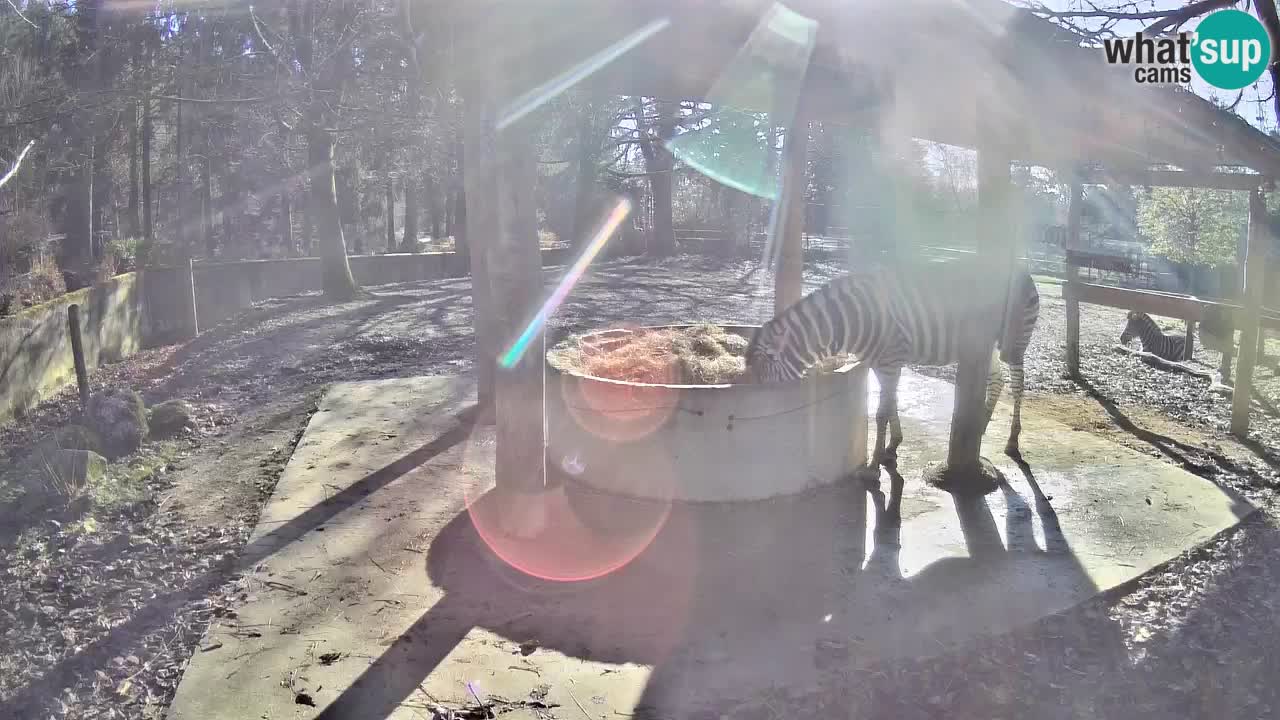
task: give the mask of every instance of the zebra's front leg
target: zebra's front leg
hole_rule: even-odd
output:
[[[1011,380],[1011,391],[1013,398],[1013,415],[1010,432],[1005,451],[1008,456],[1016,459],[1021,457],[1019,442],[1021,427],[1020,415],[1024,385],[1024,368],[1022,362],[1009,365]]]

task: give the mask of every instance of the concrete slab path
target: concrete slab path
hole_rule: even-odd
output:
[[[170,720],[432,718],[435,709],[484,705],[508,718],[719,718],[745,699],[771,687],[792,692],[810,691],[834,671],[879,658],[933,654],[981,633],[1004,631],[1073,605],[1130,579],[1238,522],[1253,509],[1199,477],[1090,435],[1024,412],[1024,467],[999,454],[1008,428],[1008,408],[998,410],[984,449],[1010,483],[985,497],[956,498],[919,480],[924,465],[945,455],[952,399],[950,384],[906,373],[901,386],[904,435],[898,479],[885,475],[884,492],[869,494],[848,483],[770,502],[662,506],[627,533],[599,533],[577,521],[559,489],[546,494],[551,529],[536,541],[515,541],[496,532],[485,492],[492,486],[493,430],[471,423],[472,386],[457,377],[425,377],[335,385],[296,450],[244,554],[249,588],[236,617],[219,620],[188,666],[169,714]],[[537,579],[511,569],[510,562],[543,576],[599,577],[570,584]],[[655,457],[654,472],[679,472]]]

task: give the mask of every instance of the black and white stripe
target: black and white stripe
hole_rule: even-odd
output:
[[[748,374],[755,382],[783,382],[798,379],[815,363],[831,355],[851,354],[870,365],[879,380],[881,390],[872,467],[894,457],[902,436],[897,410],[897,388],[902,368],[907,365],[945,366],[958,362],[962,337],[991,321],[992,315],[1003,316],[1003,302],[999,307],[973,308],[974,282],[982,282],[981,273],[956,272],[945,264],[909,270],[887,266],[861,271],[833,280],[775,316],[755,334],[746,352]],[[1000,360],[1009,365],[1014,406],[1012,424],[1006,451],[1017,455],[1021,405],[1024,383],[1023,359],[1039,314],[1039,295],[1025,267],[1014,274],[1013,320],[994,345],[988,384],[986,423],[990,418],[1004,385]],[[886,423],[890,424],[891,437],[887,449],[884,444]]]
[[[1120,337],[1120,344],[1126,344],[1136,337],[1140,340],[1144,351],[1169,361],[1180,362],[1184,359],[1185,343],[1185,336],[1177,335],[1166,335],[1151,317],[1144,313],[1136,311],[1129,311],[1126,325]]]

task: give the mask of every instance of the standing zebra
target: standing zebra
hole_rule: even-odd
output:
[[[1180,362],[1184,359],[1185,337],[1177,335],[1166,335],[1149,315],[1137,311],[1129,311],[1127,323],[1120,337],[1120,344],[1126,344],[1135,337],[1140,339],[1143,350],[1169,361]]]
[[[876,416],[876,437],[871,468],[895,459],[902,435],[897,408],[897,390],[902,368],[907,365],[945,366],[958,362],[963,335],[993,318],[1004,318],[1004,301],[997,307],[976,308],[966,302],[984,275],[953,271],[945,265],[933,265],[907,271],[889,266],[853,273],[830,282],[779,313],[756,332],[745,353],[749,381],[776,382],[799,379],[816,362],[831,355],[852,354],[873,368],[882,389]],[[1012,276],[1016,312],[1012,329],[1007,327],[993,349],[987,389],[984,431],[1003,388],[1002,360],[1009,365],[1012,384],[1013,420],[1005,452],[1017,457],[1024,378],[1023,359],[1039,314],[1039,296],[1030,274],[1023,267]],[[885,423],[891,424],[892,438],[885,448]]]

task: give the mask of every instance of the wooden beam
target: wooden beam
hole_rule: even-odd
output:
[[[1069,376],[1073,379],[1080,379],[1079,358],[1080,332],[1079,328],[1080,314],[1079,302],[1074,298],[1067,295],[1066,288],[1079,281],[1079,268],[1068,260],[1066,271],[1066,284],[1063,289],[1064,294],[1066,317],[1066,362]],[[1067,257],[1071,258],[1070,251],[1080,247],[1081,223],[1083,203],[1081,182],[1073,182],[1071,188],[1066,245]]]
[[[1122,184],[1134,186],[1196,188],[1238,191],[1252,191],[1272,182],[1271,178],[1257,173],[1235,173],[1158,170],[1136,171],[1119,170],[1113,171],[1089,171],[1082,180],[1087,184]]]
[[[806,174],[809,126],[808,113],[799,108],[787,130],[783,152],[784,157],[783,180],[780,196],[780,234],[776,239],[779,249],[778,264],[775,279],[775,314],[801,299],[803,292],[803,234],[806,193]]]
[[[1240,345],[1232,407],[1231,433],[1242,436],[1247,435],[1250,418],[1250,401],[1252,374],[1257,358],[1257,349],[1259,334],[1260,308],[1263,295],[1265,276],[1266,249],[1270,244],[1265,205],[1260,191],[1255,190],[1249,197],[1248,243],[1245,263],[1246,275]]]
[[[968,318],[962,332],[962,347],[956,374],[955,398],[947,461],[947,471],[963,473],[979,467],[981,443],[986,428],[984,424],[986,391],[992,352],[996,338],[1003,328],[1013,262],[1014,234],[1009,223],[1011,190],[1010,159],[1000,150],[990,146],[978,154],[979,231],[979,250],[975,259],[965,262],[981,281],[975,283],[966,314]]]
[[[1072,282],[1063,284],[1063,297],[1066,302],[1084,303],[1137,311],[1152,315],[1179,319],[1198,323],[1203,322],[1204,308],[1219,307],[1231,313],[1233,327],[1239,327],[1243,321],[1244,308],[1231,303],[1151,290],[1133,289],[1090,283]],[[1280,314],[1272,310],[1259,310],[1259,325],[1270,329],[1280,329]]]

